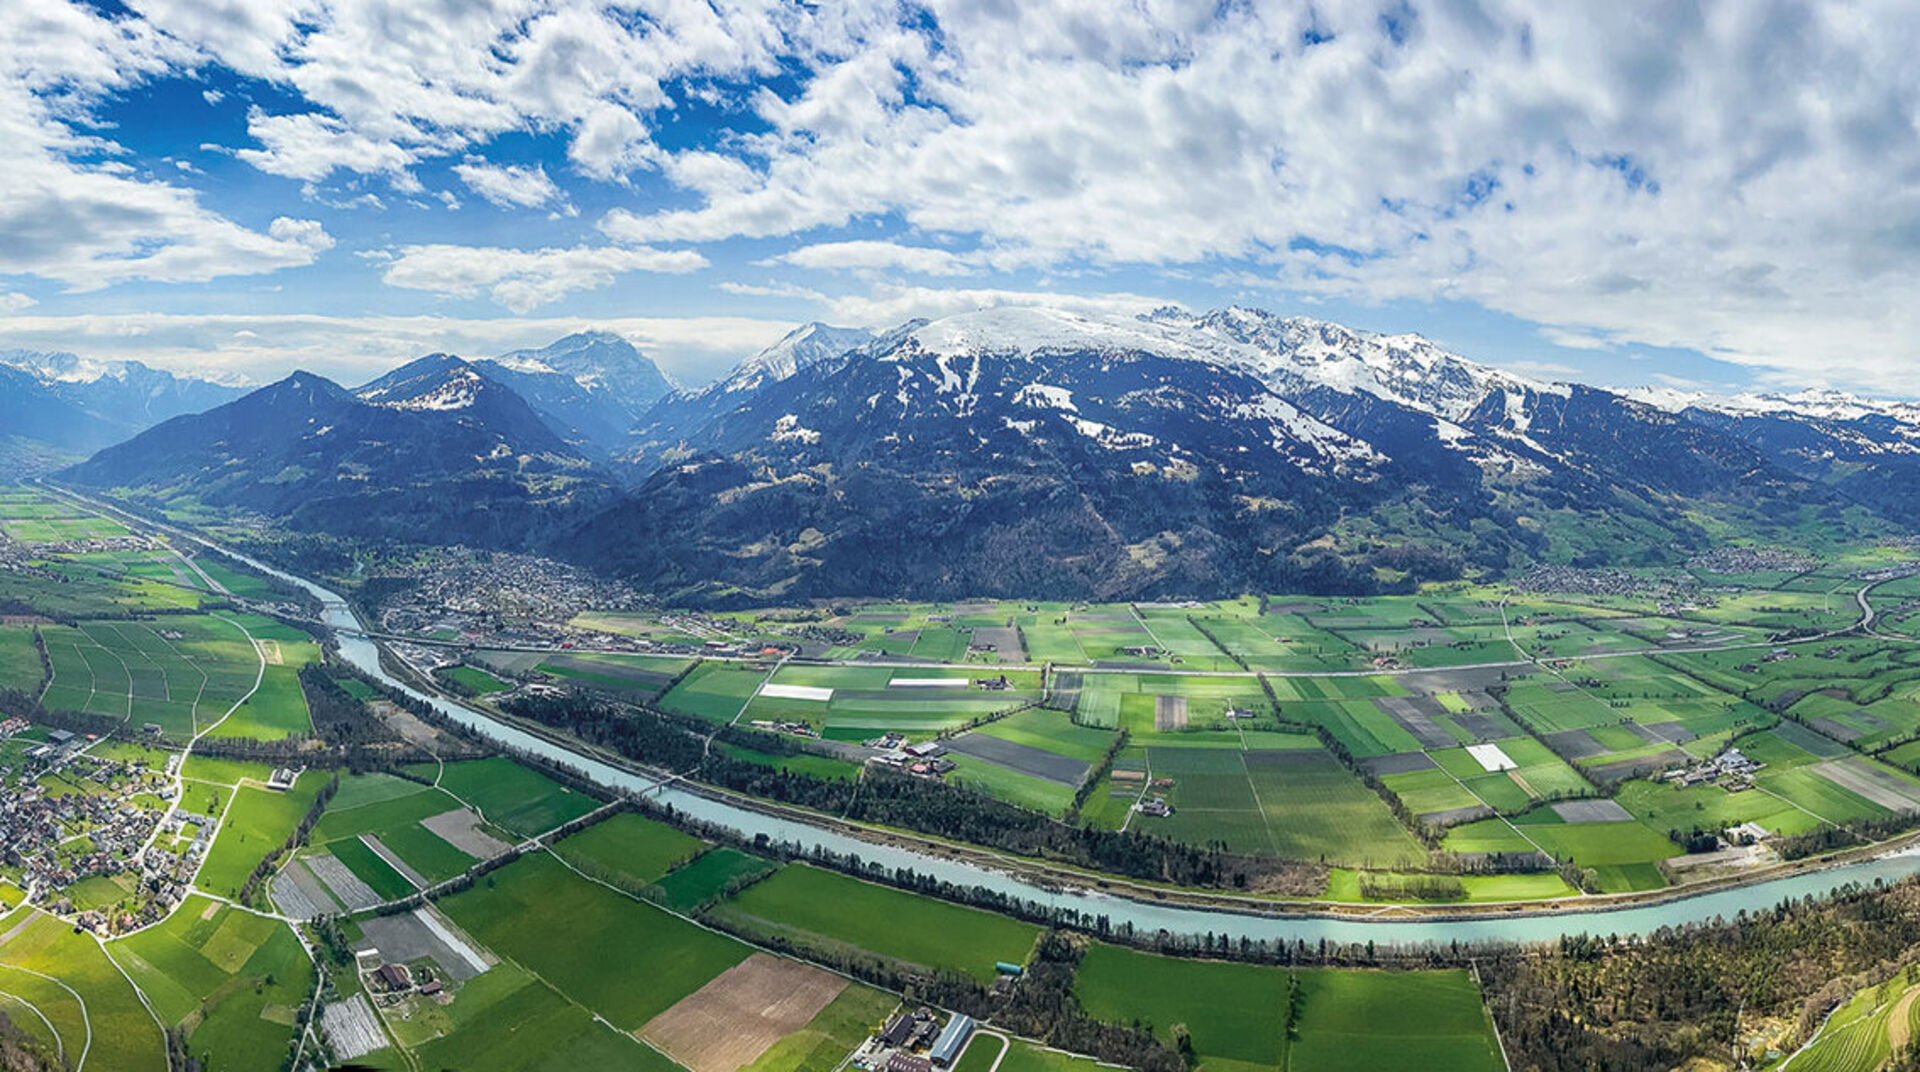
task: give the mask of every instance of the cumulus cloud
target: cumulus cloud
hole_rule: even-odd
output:
[[[24,156],[48,155],[47,184],[82,174],[78,254],[55,250],[30,222],[68,210],[41,194],[12,225],[57,279],[196,278],[225,262],[245,272],[310,260],[320,247],[241,228],[202,208],[189,190],[147,183],[82,152],[104,134],[55,113],[163,73],[223,66],[273,86],[281,103],[251,113],[240,158],[267,172],[321,184],[343,175],[381,177],[408,193],[423,162],[485,157],[495,138],[531,134],[564,140],[566,162],[545,178],[617,184],[600,231],[627,246],[754,239],[794,246],[770,256],[777,267],[906,277],[1123,268],[1253,280],[1281,300],[1462,301],[1525,319],[1577,344],[1681,346],[1782,374],[1911,390],[1910,343],[1920,330],[1920,89],[1910,58],[1920,47],[1920,9],[1890,0],[1745,0],[1659,8],[1492,0],[1316,0],[1315,4],[1051,3],[736,0],[651,6],[644,19],[611,0],[541,0],[423,5],[411,0],[128,0],[137,17],[104,19],[74,0],[18,0],[32,15],[0,21],[0,73],[29,89],[0,112],[27,117]],[[497,280],[421,270],[524,307],[613,278],[626,251],[536,250],[539,266]],[[481,159],[460,166],[493,170],[463,182],[494,203],[561,205],[536,179]],[[124,202],[139,222],[123,226],[106,209]],[[16,242],[0,230],[0,272]]]
[[[773,258],[770,263],[782,263],[802,268],[819,269],[866,270],[896,269],[923,275],[946,276],[970,274],[978,270],[969,260],[946,250],[928,247],[905,245],[887,241],[854,240],[806,245]]]
[[[7,146],[6,194],[0,198],[0,275],[31,275],[64,283],[74,290],[89,290],[129,280],[200,282],[223,276],[252,274],[308,264],[334,243],[318,222],[282,217],[261,233],[205,207],[188,187],[143,178],[119,157],[125,149],[104,135],[93,111],[105,97],[192,62],[189,50],[136,20],[103,18],[92,9],[50,0],[24,0],[0,22],[0,142]]]
[[[1125,293],[1073,293],[985,288],[942,288],[883,283],[864,293],[820,298],[832,321],[881,329],[918,317],[934,318],[999,306],[1042,306],[1089,313],[1135,315],[1169,304],[1164,298]]]
[[[565,200],[562,193],[547,174],[543,166],[493,165],[471,157],[467,162],[455,166],[452,171],[473,191],[497,206],[508,208],[535,208]]]
[[[608,286],[618,275],[629,272],[686,273],[708,266],[707,258],[690,250],[665,250],[642,247],[583,247],[530,250],[434,244],[403,247],[393,254],[382,278],[388,285],[469,299],[486,290],[495,302],[517,313],[524,313],[574,292]]]

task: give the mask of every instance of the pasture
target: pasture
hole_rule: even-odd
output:
[[[781,935],[804,943],[852,946],[913,965],[959,971],[985,984],[995,979],[994,962],[1025,963],[1040,932],[1039,928],[1003,916],[865,882],[805,865],[790,865],[711,910],[758,931]]]
[[[272,1066],[282,1059],[294,1032],[294,1011],[305,996],[314,971],[291,928],[283,923],[220,905],[199,897],[191,897],[165,923],[106,945],[111,956],[135,980],[164,1020],[185,1030],[189,1052],[214,1069],[244,1070]]]
[[[471,888],[440,901],[441,909],[479,942],[528,969],[566,996],[627,1031],[635,1030],[749,955],[750,949],[731,939],[700,929],[649,904],[614,892],[574,874],[551,855],[529,855],[483,877]],[[580,956],[582,936],[591,936],[593,956]],[[630,970],[637,963],[649,966],[645,973]]]
[[[1496,1072],[1505,1068],[1477,987],[1465,971],[1383,971],[1344,969],[1298,969],[1161,957],[1107,945],[1094,945],[1086,950],[1075,984],[1075,993],[1092,1016],[1114,1023],[1140,1023],[1165,1040],[1177,1024],[1186,1026],[1202,1069],[1281,1068],[1303,1072],[1359,1068],[1417,1071],[1435,1069]],[[1292,987],[1299,991],[1295,1039],[1288,1039],[1285,1023]]]
[[[587,874],[635,892],[653,883],[706,848],[705,843],[674,828],[630,812],[618,813],[554,844],[554,852]]]

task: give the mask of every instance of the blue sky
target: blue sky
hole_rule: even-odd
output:
[[[1434,338],[1468,356],[1548,378],[1714,390],[1824,386],[1911,397],[1920,314],[1920,81],[1908,59],[1920,43],[1920,15],[1903,3],[1566,5],[1483,2],[931,2],[926,4],[548,0],[16,0],[0,10],[0,127],[13,177],[0,194],[0,346],[65,349],[260,382],[302,366],[353,382],[430,349],[487,355],[593,325],[629,333],[684,382],[701,382],[805,319],[874,327],[998,303],[1052,302],[1121,313],[1171,301],[1197,309],[1236,303]]]

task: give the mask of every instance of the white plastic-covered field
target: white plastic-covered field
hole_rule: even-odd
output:
[[[768,683],[761,686],[758,695],[775,699],[827,702],[831,700],[834,694],[834,689],[829,687]]]
[[[1467,751],[1486,771],[1493,772],[1513,770],[1519,766],[1498,745],[1491,742],[1467,746]]]

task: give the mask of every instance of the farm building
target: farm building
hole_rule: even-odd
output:
[[[934,1066],[927,1058],[902,1052],[896,1052],[889,1057],[885,1065],[885,1072],[931,1072]]]
[[[928,1055],[933,1065],[943,1068],[948,1067],[956,1060],[964,1049],[975,1027],[974,1019],[963,1014],[955,1014],[935,1041]]]

